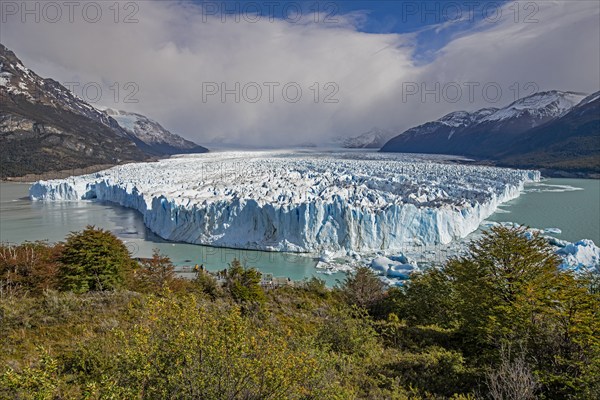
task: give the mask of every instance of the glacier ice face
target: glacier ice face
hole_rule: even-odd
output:
[[[300,252],[319,252],[328,251],[339,254],[355,251],[401,250],[404,246],[442,244],[461,238],[476,230],[481,221],[493,213],[498,205],[518,196],[526,182],[540,180],[539,172],[453,164],[445,162],[443,158],[383,153],[323,153],[303,151],[269,151],[265,152],[225,152],[183,156],[152,163],[126,164],[93,174],[58,180],[40,181],[30,187],[30,196],[32,200],[62,201],[93,199],[108,201],[138,210],[144,217],[145,224],[162,238],[190,243],[248,249]]]

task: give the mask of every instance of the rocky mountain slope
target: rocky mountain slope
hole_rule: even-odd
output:
[[[173,140],[170,147],[147,143],[119,125],[117,121],[106,113],[95,108],[76,96],[55,80],[41,77],[24,66],[14,53],[0,43],[0,178],[12,177],[100,165],[147,160],[163,155],[194,151],[199,152],[207,150],[199,146],[191,147],[188,141],[180,138],[184,147],[180,149]]]
[[[584,99],[565,114],[543,125],[527,131],[522,137],[515,141],[514,147],[499,155],[499,164],[504,165],[523,167],[534,167],[546,170],[554,175],[560,175],[565,172],[589,172],[600,175],[600,92],[596,92]]]

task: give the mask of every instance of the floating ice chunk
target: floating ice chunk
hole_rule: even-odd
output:
[[[331,263],[320,261],[316,264],[317,273],[331,275],[337,273],[346,273],[351,272],[355,269],[353,266],[347,263]]]
[[[404,285],[404,281],[403,280],[395,279],[384,276],[379,276],[379,278],[382,282],[388,286],[393,287],[400,287]]]
[[[407,280],[410,276],[417,268],[410,264],[400,264],[398,265],[394,265],[389,268],[387,272],[387,276]]]
[[[562,232],[562,230],[558,228],[547,228],[543,230],[544,233],[549,234],[561,234]]]
[[[560,266],[561,269],[572,270],[577,272],[590,271],[600,272],[600,248],[596,246],[592,240],[584,239],[577,242],[569,244],[555,252],[563,258],[563,262]]]
[[[526,189],[527,192],[557,192],[555,193],[564,192],[569,192],[574,191],[585,190],[583,188],[570,186],[571,185],[554,185],[542,183],[537,183]]]
[[[485,228],[489,228],[500,225],[498,222],[491,221],[485,220],[481,223],[481,226]],[[495,211],[498,212],[498,211],[499,210]]]
[[[372,260],[370,264],[370,268],[374,270],[374,271],[383,275],[385,275],[389,267],[390,263],[394,262],[388,258],[384,257],[377,257]]]
[[[401,261],[397,261],[387,257],[380,256],[375,258],[371,261],[370,268],[378,273],[386,276],[390,278],[409,279],[410,274],[417,270],[418,268],[411,264],[403,263]],[[403,256],[399,257],[400,258],[406,258]]]
[[[547,237],[548,241],[549,244],[560,248],[564,248],[566,246],[570,244],[568,241],[555,238],[550,236],[551,237]]]

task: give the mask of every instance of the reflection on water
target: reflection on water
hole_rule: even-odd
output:
[[[285,276],[297,281],[307,277],[316,276],[324,280],[330,285],[334,285],[337,279],[343,279],[344,275],[340,273],[329,275],[318,273],[315,259],[304,255],[233,249],[167,242],[151,232],[145,226],[141,215],[136,211],[109,203],[85,201],[77,202],[31,202],[27,197],[29,185],[3,182],[0,186],[0,241],[18,243],[25,241],[46,240],[54,242],[63,240],[70,232],[80,230],[89,225],[94,225],[111,231],[124,241],[134,257],[150,257],[153,249],[157,248],[172,259],[177,266],[202,264],[209,270],[215,271],[225,268],[235,257],[249,266],[255,266],[264,273],[271,273],[275,276]]]

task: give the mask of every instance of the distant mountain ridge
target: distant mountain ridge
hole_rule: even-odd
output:
[[[79,98],[55,80],[41,77],[25,67],[14,53],[0,43],[0,178],[23,176],[27,174],[41,174],[46,172],[88,167],[96,165],[110,165],[132,161],[152,160],[159,156],[179,153],[204,152],[208,150],[170,133],[156,123],[146,123],[147,130],[160,129],[164,138],[163,142],[155,141],[147,143],[137,135],[120,126],[117,120]]]
[[[207,152],[207,149],[170,132],[157,122],[141,114],[123,111],[110,108],[101,110],[107,115],[117,121],[117,122],[141,148],[151,153],[155,153],[159,155],[166,154],[181,154],[200,153]]]
[[[503,108],[486,108],[471,112],[461,111],[450,113],[435,121],[429,122],[407,130],[388,141],[380,150],[384,152],[401,152],[451,154],[495,161],[506,166],[522,166],[599,173],[600,169],[600,161],[593,160],[600,158],[600,92],[586,97],[583,93],[557,91],[553,90],[534,94],[518,100]]]
[[[347,138],[342,138],[338,139],[338,140],[344,148],[369,148],[378,149],[382,147],[386,142],[394,136],[394,133],[391,131],[375,127],[370,130],[362,134],[355,137]]]

